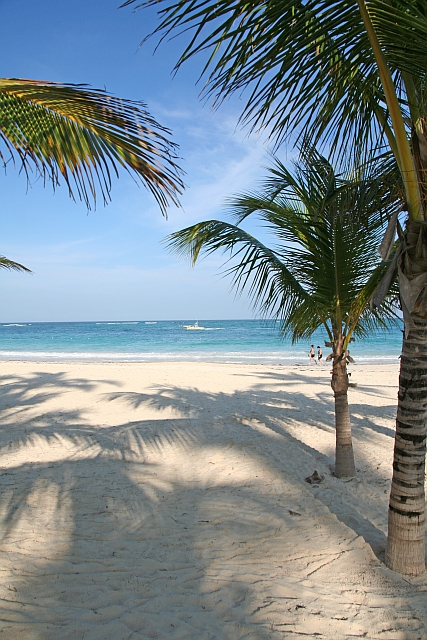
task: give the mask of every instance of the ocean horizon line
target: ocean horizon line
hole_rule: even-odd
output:
[[[0,326],[19,326],[39,324],[113,324],[134,323],[157,322],[169,322],[173,323],[194,322],[257,322],[264,324],[277,324],[279,321],[272,319],[250,318],[205,318],[188,316],[184,318],[166,319],[153,318],[133,319],[119,320],[114,318],[105,320],[101,319],[87,320],[4,320],[0,320]]]

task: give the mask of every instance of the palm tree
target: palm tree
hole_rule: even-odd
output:
[[[323,327],[328,337],[327,346],[332,347],[332,378],[331,385],[334,393],[336,434],[335,475],[341,478],[355,476],[355,469],[347,391],[350,384],[346,365],[351,359],[349,346],[354,337],[365,336],[375,329],[385,326],[394,316],[393,307],[387,300],[379,310],[370,313],[369,302],[389,264],[381,261],[377,251],[384,225],[379,210],[387,203],[370,182],[355,178],[347,179],[336,175],[327,160],[312,152],[302,165],[296,165],[294,174],[288,171],[277,158],[269,171],[269,178],[260,192],[238,196],[230,201],[231,217],[235,224],[213,220],[202,222],[172,234],[165,240],[177,254],[189,256],[194,265],[201,252],[210,253],[219,250],[238,260],[227,271],[233,276],[232,283],[237,290],[248,290],[254,307],[260,309],[264,316],[279,320],[282,334],[291,337],[293,341],[309,338],[316,329]],[[241,223],[254,213],[274,236],[274,246],[270,248],[241,228]],[[356,214],[362,205],[365,209],[365,223],[361,225]]]
[[[50,180],[55,188],[62,178],[67,185],[71,198],[81,198],[90,209],[91,200],[95,202],[98,189],[106,204],[110,196],[111,174],[118,174],[118,168],[122,167],[139,179],[154,196],[164,214],[169,201],[178,204],[178,195],[183,191],[182,173],[176,163],[176,145],[169,140],[169,131],[157,123],[148,113],[144,104],[114,97],[100,90],[88,89],[83,86],[19,79],[0,79],[0,138],[6,150],[2,152],[0,146],[0,159],[6,167],[10,160],[18,160],[29,180],[31,172]]]
[[[197,53],[206,52],[208,57],[201,75],[206,75],[205,94],[211,95],[217,105],[234,92],[249,92],[239,121],[256,130],[267,129],[276,146],[295,133],[313,144],[320,140],[328,143],[338,156],[351,152],[356,159],[368,152],[378,154],[390,152],[398,166],[404,186],[408,218],[404,232],[400,233],[400,252],[392,268],[399,274],[400,297],[405,323],[400,374],[393,475],[389,508],[389,531],[385,562],[389,567],[404,574],[417,575],[425,571],[425,468],[427,413],[427,375],[425,365],[427,350],[427,143],[427,4],[411,0],[351,0],[347,2],[332,0],[178,0],[161,5],[158,32],[165,38],[179,30],[192,36],[176,67]],[[158,0],[146,0],[137,6],[159,6]],[[126,0],[122,6],[133,4],[139,0]]]

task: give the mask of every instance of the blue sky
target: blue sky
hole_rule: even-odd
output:
[[[168,221],[164,219],[151,195],[124,173],[113,183],[111,203],[106,207],[99,203],[97,209],[88,213],[84,204],[70,200],[65,185],[53,194],[51,186],[35,182],[29,190],[24,177],[11,167],[0,178],[2,216],[0,220],[0,253],[31,267],[33,275],[0,272],[2,303],[0,309],[0,321],[63,321],[120,319],[220,319],[253,317],[250,307],[245,297],[236,300],[230,289],[230,282],[219,275],[223,261],[220,255],[203,260],[193,269],[186,263],[168,254],[160,242],[168,233],[202,220],[222,217],[224,199],[233,193],[254,188],[268,162],[266,142],[235,128],[242,103],[237,98],[225,104],[214,113],[198,99],[200,87],[195,85],[203,60],[192,60],[172,79],[171,71],[181,48],[179,42],[165,43],[153,57],[154,40],[138,48],[140,41],[155,25],[157,18],[155,10],[134,11],[130,8],[118,9],[120,0],[75,0],[71,2],[48,0],[0,0],[2,27],[0,50],[5,76],[89,84],[125,98],[144,101],[158,121],[172,130],[174,141],[179,144],[187,189],[182,199],[182,209],[170,208]],[[287,158],[283,149],[280,157]]]

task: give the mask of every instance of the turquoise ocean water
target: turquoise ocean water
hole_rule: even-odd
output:
[[[177,361],[182,360],[217,362],[278,363],[287,364],[307,362],[310,343],[323,346],[326,336],[324,331],[319,331],[309,340],[292,345],[290,341],[281,339],[277,326],[257,320],[198,321],[205,330],[193,331],[185,329],[184,324],[194,325],[194,320],[182,321],[163,321],[151,322],[143,321],[113,322],[26,323],[0,323],[0,360],[43,360],[62,361],[66,360],[107,362],[116,361]],[[357,362],[372,363],[397,362],[401,347],[402,335],[399,329],[394,328],[389,332],[381,333],[362,341],[357,341],[351,345],[351,353]],[[324,348],[324,355],[329,354],[329,349]]]

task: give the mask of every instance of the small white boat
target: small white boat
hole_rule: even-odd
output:
[[[199,330],[205,330],[205,327],[200,326],[198,325],[198,321],[196,321],[194,325],[183,325],[183,329],[184,328],[187,330],[194,330],[192,331]]]

